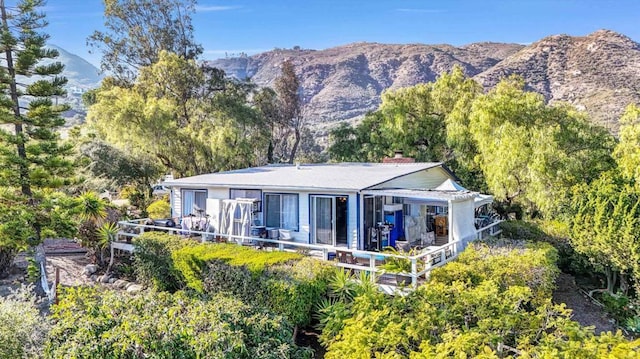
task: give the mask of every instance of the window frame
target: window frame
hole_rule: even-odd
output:
[[[300,197],[299,193],[273,192],[263,192],[263,198],[262,200],[264,204],[263,209],[264,222],[263,222],[265,226],[272,227],[267,225],[268,207],[267,196],[279,196],[279,202],[280,214],[279,225],[275,228],[291,230],[295,232],[299,232],[300,226]],[[282,226],[283,222],[283,209],[282,211],[283,203],[283,196],[295,196],[296,200],[296,224],[295,228],[285,228]]]
[[[229,199],[244,198],[248,198],[246,197],[235,197],[232,195],[233,191],[255,191],[259,192],[259,193],[258,197],[247,197],[250,198],[254,198],[258,200],[255,205],[254,212],[258,212],[262,213],[262,211],[263,191],[261,189],[243,188],[229,188]]]
[[[185,207],[184,203],[185,195],[184,197],[185,192],[194,192],[194,204],[195,202],[195,193],[204,193],[205,195],[205,207],[204,205],[205,215],[207,210],[206,205],[206,199],[208,199],[208,189],[196,188],[181,188],[180,191],[180,201],[181,217],[189,216],[189,214],[190,213],[185,214]]]

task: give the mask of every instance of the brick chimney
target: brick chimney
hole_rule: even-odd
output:
[[[409,157],[404,157],[402,151],[395,151],[395,153],[394,157],[387,157],[383,158],[383,163],[414,163],[416,159]]]

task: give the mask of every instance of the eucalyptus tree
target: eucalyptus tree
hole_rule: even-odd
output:
[[[268,129],[258,111],[249,104],[248,99],[254,88],[249,84],[223,78],[219,72],[197,64],[195,60],[188,60],[176,54],[162,51],[157,62],[150,66],[141,68],[134,85],[124,87],[111,83],[104,83],[96,96],[96,101],[90,108],[87,115],[88,123],[108,142],[125,151],[138,155],[152,157],[177,176],[193,175],[260,164],[265,161],[268,136]]]
[[[479,97],[474,101],[469,120],[469,130],[478,152],[475,158],[485,177],[489,189],[498,200],[521,205],[531,214],[553,215],[566,212],[571,187],[580,183],[589,183],[614,165],[610,155],[616,140],[602,128],[591,125],[585,115],[568,106],[562,105],[548,106],[540,94],[525,91],[523,79],[516,77],[511,77],[502,81],[488,93]]]
[[[634,104],[628,106],[620,121],[619,141],[614,151],[614,157],[622,174],[628,179],[634,180],[636,184],[640,183],[640,107]]]
[[[105,22],[105,31],[95,31],[87,40],[88,45],[101,51],[102,55],[101,68],[125,83],[130,83],[134,80],[139,69],[153,64],[158,61],[160,52],[164,50],[172,52],[185,59],[193,59],[202,53],[202,47],[194,41],[191,17],[195,10],[196,0],[104,0],[105,8],[104,12]]]
[[[277,95],[277,102],[279,111],[279,115],[277,125],[273,127],[278,131],[272,134],[275,145],[275,151],[280,153],[282,162],[293,163],[295,159],[305,126],[305,121],[302,110],[302,100],[300,94],[300,82],[295,72],[295,66],[291,60],[284,60],[281,66],[281,75],[275,80],[274,89]],[[280,147],[280,151],[276,150]]]
[[[28,240],[39,241],[42,235],[58,225],[50,220],[55,214],[45,194],[67,183],[73,171],[71,163],[67,158],[71,150],[71,146],[60,143],[56,129],[65,123],[60,114],[68,108],[63,105],[57,105],[53,98],[64,95],[63,85],[67,82],[64,77],[59,76],[65,66],[59,62],[42,62],[58,57],[58,51],[44,47],[49,36],[40,30],[47,25],[44,13],[38,10],[45,2],[41,0],[22,0],[14,7],[7,6],[4,0],[0,0],[1,29],[0,46],[0,121],[3,125],[0,131],[0,184],[3,188],[0,194],[0,273],[5,269],[14,252],[27,244]]]

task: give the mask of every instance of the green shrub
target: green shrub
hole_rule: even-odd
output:
[[[135,238],[133,242],[136,249],[133,259],[133,266],[135,275],[138,281],[147,285],[151,285],[158,290],[176,291],[184,287],[184,281],[182,276],[175,268],[172,257],[172,251],[185,247],[195,245],[193,241],[187,240],[177,236],[161,232],[146,232],[140,236]]]
[[[0,358],[35,358],[40,357],[40,350],[43,346],[44,342],[49,326],[45,318],[40,316],[33,293],[33,287],[20,287],[17,290],[5,297],[0,296]]]
[[[230,293],[242,300],[250,302],[257,302],[276,313],[283,315],[296,325],[301,326],[307,325],[311,321],[313,310],[318,302],[325,297],[327,290],[327,283],[331,274],[335,269],[331,264],[307,257],[298,260],[267,267],[261,272],[252,271],[245,265],[238,266],[221,260],[208,261],[208,269],[205,274],[204,285],[205,292],[211,295],[218,293]]]
[[[472,244],[454,261],[432,271],[429,281],[408,295],[388,297],[376,292],[364,291],[351,301],[338,301],[321,305],[319,309],[320,324],[324,327],[320,339],[328,348],[325,359],[364,358],[515,358],[571,358],[636,357],[640,352],[640,341],[628,342],[621,334],[597,336],[570,319],[571,312],[562,305],[554,305],[551,301],[551,291],[557,270],[554,264],[557,259],[557,251],[548,243],[532,243],[517,241],[511,244],[503,241],[500,246]]]
[[[451,284],[457,281],[466,282],[476,285],[489,280],[498,285],[501,290],[505,290],[513,286],[529,287],[532,291],[533,299],[539,304],[550,298],[558,272],[556,263],[558,257],[557,252],[549,243],[540,242],[538,243],[528,243],[521,247],[493,247],[480,243],[471,244],[455,261],[447,265],[433,270],[430,275],[432,282]]]
[[[500,223],[502,231],[501,235],[504,237],[515,240],[540,241],[544,240],[547,236],[545,232],[539,228],[539,226],[534,223],[529,221],[519,220],[511,220]]]
[[[212,295],[219,293],[230,293],[240,299],[250,303],[257,303],[278,313],[283,315],[295,325],[305,325],[310,322],[314,306],[325,296],[328,280],[335,269],[331,264],[310,258],[306,258],[297,253],[260,251],[234,244],[199,244],[179,237],[157,232],[149,232],[137,238],[134,265],[136,276],[141,282],[152,285],[159,290],[173,291],[185,288],[189,288],[197,292]]]
[[[171,214],[171,209],[170,204],[168,200],[163,198],[164,199],[157,200],[151,203],[147,208],[147,212],[150,218],[156,219],[160,219],[169,218]]]
[[[282,252],[274,252],[258,251],[252,248],[241,246],[231,243],[222,243],[218,244],[202,244],[181,248],[173,251],[172,256],[175,268],[179,271],[185,280],[187,286],[199,292],[203,292],[203,287],[204,271],[208,262],[213,261],[222,261],[236,267],[245,267],[256,276],[260,275],[263,270],[268,266],[295,260],[301,259],[302,255],[296,253]]]
[[[50,358],[201,358],[262,358],[266,359],[287,358],[310,358],[309,349],[297,347],[292,341],[293,327],[283,318],[225,296],[219,295],[206,301],[187,296],[182,291],[172,294],[165,292],[145,292],[135,295],[130,295],[108,290],[98,291],[93,288],[72,288],[62,292],[60,303],[53,310],[54,323],[46,348],[46,355]]]
[[[555,220],[541,220],[539,221],[507,221],[500,224],[503,231],[501,236],[514,240],[519,240],[549,243],[555,247],[558,252],[558,258],[557,265],[563,272],[590,276],[594,269],[585,256],[578,253],[574,250],[569,241],[569,229],[567,224],[561,221]]]

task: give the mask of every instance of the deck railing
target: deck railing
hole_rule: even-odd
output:
[[[401,274],[411,278],[411,286],[415,288],[418,284],[418,280],[423,277],[426,279],[432,269],[441,266],[457,257],[459,250],[463,249],[461,240],[450,242],[440,246],[429,246],[414,254],[401,254],[382,252],[377,252],[297,242],[289,240],[270,239],[243,235],[231,235],[227,234],[160,226],[148,224],[148,218],[139,220],[125,221],[119,222],[120,230],[118,234],[119,240],[123,237],[129,240],[142,234],[146,231],[161,231],[188,236],[200,236],[202,241],[222,241],[265,248],[271,247],[280,251],[293,250],[325,260],[331,259],[329,253],[348,253],[351,257],[359,260],[355,263],[346,263],[335,260],[334,265],[347,269],[366,272],[371,281],[375,282],[385,271],[381,267],[388,258],[395,258],[407,260],[411,263],[411,272]],[[503,221],[496,221],[476,231],[476,239],[483,239],[500,233],[499,224]],[[114,242],[111,247],[111,263],[113,262],[114,248],[131,252],[135,249],[130,243]]]

